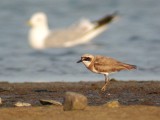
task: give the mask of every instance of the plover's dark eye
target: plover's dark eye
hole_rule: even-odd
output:
[[[91,61],[91,58],[87,57],[85,57],[84,60],[87,61]]]

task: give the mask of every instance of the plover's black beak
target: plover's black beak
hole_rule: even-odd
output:
[[[83,62],[81,61],[83,60],[79,60],[79,61],[76,62],[78,63]]]

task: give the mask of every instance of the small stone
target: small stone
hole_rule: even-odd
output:
[[[0,98],[0,106],[2,103],[2,98]]]
[[[42,99],[40,100],[39,100],[42,105],[53,105],[62,106],[62,103],[59,102],[54,100],[48,100]]]
[[[14,106],[19,107],[28,107],[32,105],[29,103],[22,102],[18,102],[14,104],[16,105]]]
[[[118,100],[114,100],[110,101],[103,105],[104,106],[106,106],[110,108],[115,108],[120,106],[120,104]]]
[[[83,95],[78,93],[72,92],[66,92],[65,95],[64,100],[64,104],[63,109],[64,111],[75,110],[84,110],[87,106],[87,101],[88,101],[86,97]]]

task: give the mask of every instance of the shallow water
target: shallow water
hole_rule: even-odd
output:
[[[0,80],[3,81],[15,82],[32,81],[87,81],[102,80],[104,79],[103,75],[93,74],[85,68],[83,64],[77,64],[76,61],[79,60],[81,55],[85,53],[98,54],[109,56],[124,62],[137,65],[139,70],[133,71],[126,71],[111,75],[112,78],[127,80],[155,80],[160,79],[160,30],[160,1],[156,0],[137,0],[133,1],[125,0],[92,0],[92,2],[85,0],[58,0],[60,1],[52,0],[29,0],[25,1],[17,0],[6,0],[4,1],[0,1],[0,27],[1,25],[0,34]],[[27,38],[29,27],[25,23],[34,12],[43,11],[48,15],[49,23],[50,28],[55,28],[68,26],[74,22],[78,21],[81,17],[86,17],[94,20],[118,10],[120,14],[120,19],[109,26],[109,29],[89,43],[87,44],[69,48],[50,49],[42,51],[36,51],[29,46]]]

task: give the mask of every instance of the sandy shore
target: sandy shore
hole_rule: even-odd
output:
[[[39,83],[14,83],[0,82],[0,96],[4,102],[0,107],[0,119],[5,120],[19,120],[17,119],[24,120],[40,120],[45,119],[49,120],[54,118],[55,119],[65,120],[74,119],[80,120],[83,119],[101,119],[99,120],[108,119],[116,120],[127,119],[142,119],[148,120],[152,119],[155,120],[159,120],[160,116],[160,81],[126,81],[128,82],[112,80],[108,87],[106,92],[100,92],[100,89],[104,82],[87,82],[69,83],[61,82]],[[39,101],[41,99],[49,99],[56,100],[63,103],[63,97],[66,91],[78,92],[88,97],[88,106],[86,110],[82,111],[63,111],[62,106],[42,106]],[[117,108],[111,108],[105,107],[102,105],[108,102],[115,99],[119,101],[121,105]],[[33,107],[26,107],[28,108],[23,107],[17,108],[13,105],[18,101],[31,103]]]
[[[160,107],[146,106],[134,105],[136,106],[124,106],[117,108],[108,108],[100,106],[91,106],[86,109],[87,110],[81,111],[63,111],[63,108],[61,107],[48,106],[42,107],[38,107],[20,108],[4,108],[0,109],[0,114],[1,112],[0,119],[3,120],[86,120],[84,119],[89,120],[159,120],[160,116]]]

